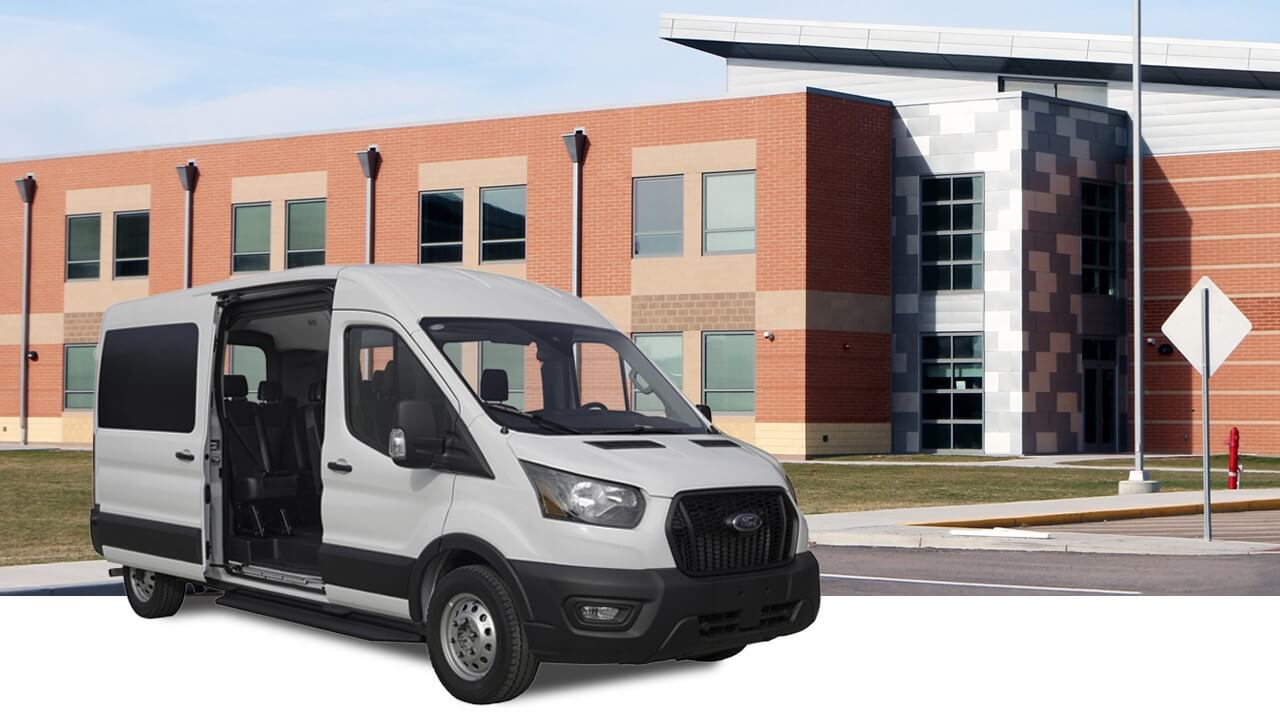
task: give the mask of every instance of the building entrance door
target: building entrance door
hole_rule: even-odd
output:
[[[1083,339],[1083,415],[1084,447],[1086,451],[1111,452],[1116,450],[1116,348],[1114,339]]]

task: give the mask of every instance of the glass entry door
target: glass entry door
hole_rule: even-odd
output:
[[[1114,339],[1083,339],[1083,417],[1084,447],[1086,451],[1109,452],[1116,450],[1116,348]]]

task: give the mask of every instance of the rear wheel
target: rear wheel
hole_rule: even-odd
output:
[[[468,703],[483,704],[505,701],[518,696],[533,682],[539,663],[530,651],[524,629],[509,589],[496,573],[487,567],[472,565],[451,571],[443,577],[433,593],[428,607],[427,642],[433,668],[444,686],[455,697]]]
[[[124,575],[125,591],[130,604],[136,614],[147,619],[166,617],[174,615],[182,604],[185,593],[185,582],[178,579],[151,571],[125,566]]]

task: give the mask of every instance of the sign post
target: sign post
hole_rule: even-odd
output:
[[[1162,327],[1162,332],[1201,375],[1202,446],[1204,503],[1204,540],[1212,540],[1211,497],[1209,391],[1209,379],[1252,329],[1252,323],[1207,276],[1201,278],[1170,315]]]

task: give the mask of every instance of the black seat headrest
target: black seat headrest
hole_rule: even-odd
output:
[[[248,396],[248,385],[246,376],[235,374],[223,375],[223,392],[224,398],[231,399],[242,399]]]
[[[258,400],[262,402],[278,402],[283,398],[283,393],[281,384],[277,382],[264,380],[259,383],[258,388]]]
[[[319,382],[315,383],[311,383],[308,388],[308,400],[311,402],[322,402],[324,399],[324,384]]]
[[[480,386],[481,400],[488,402],[506,402],[509,398],[509,390],[508,377],[505,370],[496,368],[483,369],[481,376]]]

